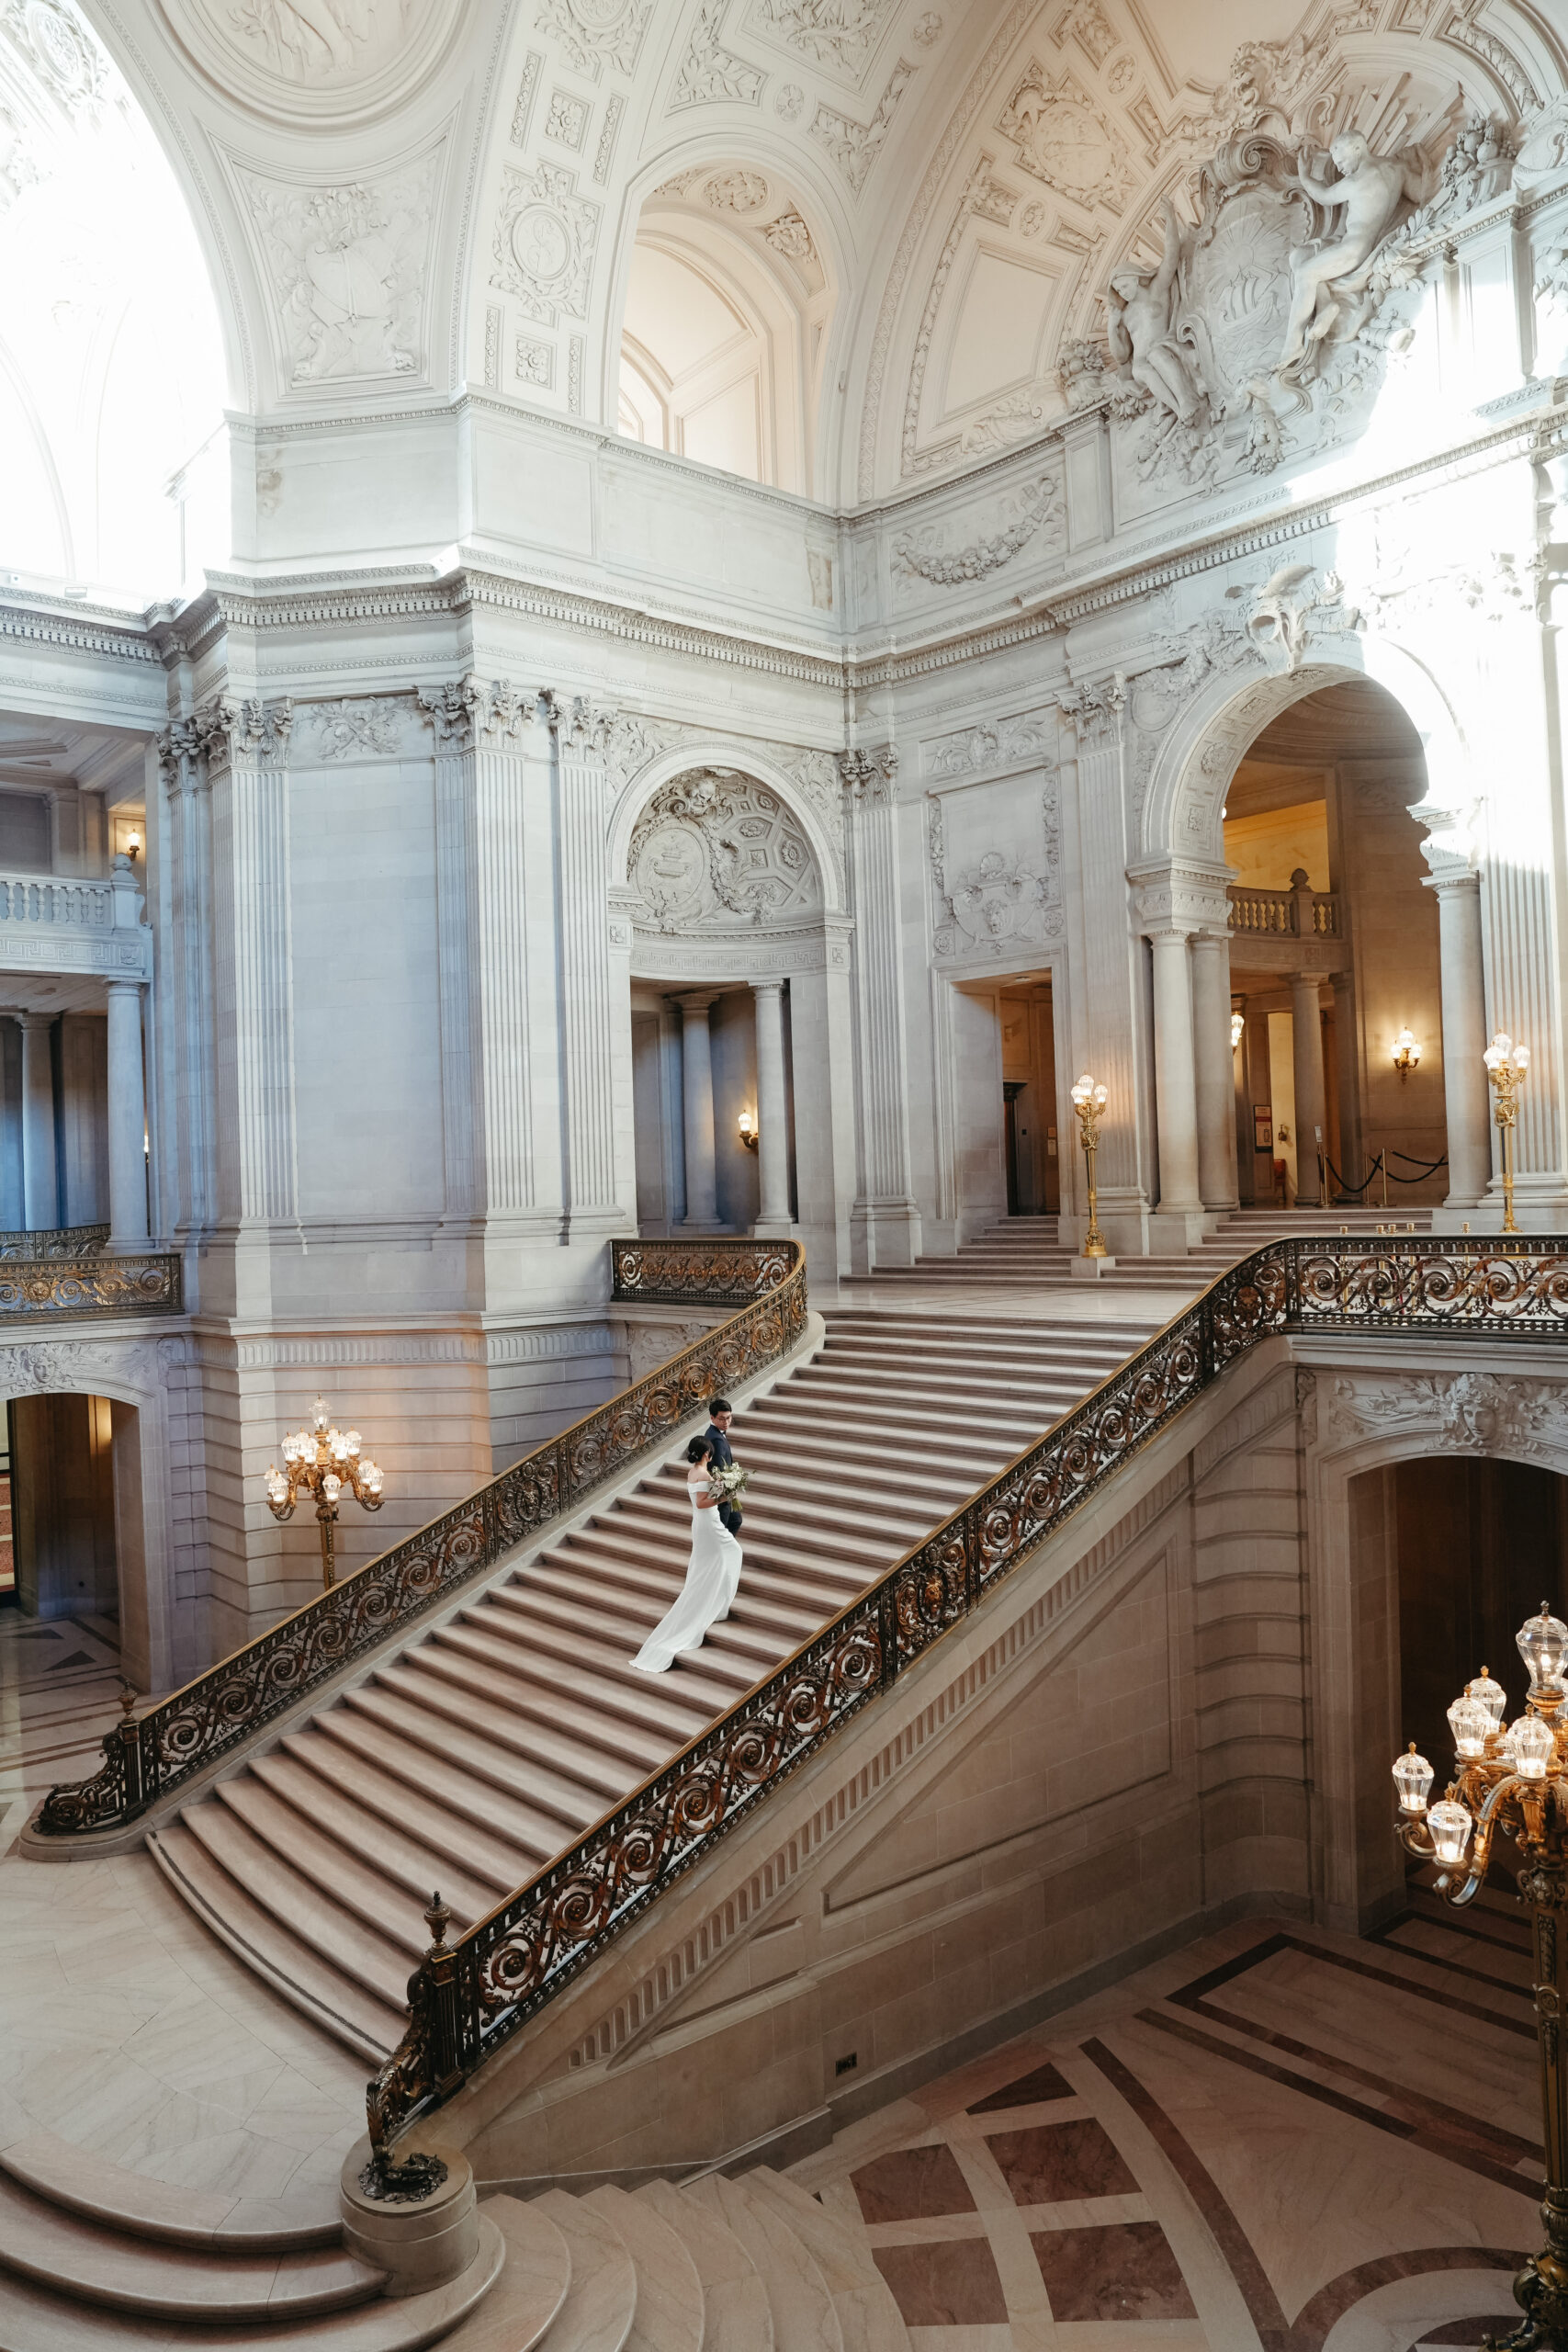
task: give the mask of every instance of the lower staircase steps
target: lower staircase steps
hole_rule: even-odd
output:
[[[447,1619],[367,1663],[356,1679],[149,1835],[151,1852],[186,1901],[250,1966],[363,2056],[378,2064],[401,2038],[408,1979],[429,1938],[422,1913],[438,1889],[459,1931],[537,1871],[771,1671],[1125,1360],[1155,1327],[1133,1316],[1106,1323],[845,1308],[828,1311],[824,1344],[736,1416],[731,1443],[755,1481],[745,1509],[743,1576],[731,1613],[665,1676],[648,1677],[630,1661],[682,1588],[691,1543],[683,1461],[660,1463],[509,1575],[504,1569]]]

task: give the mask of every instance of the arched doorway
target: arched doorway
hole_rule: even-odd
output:
[[[618,897],[630,915],[626,964],[631,1048],[631,1144],[640,1229],[664,1235],[747,1231],[770,1239],[799,1236],[818,1275],[832,1280],[848,1261],[845,1216],[855,1187],[848,939],[839,850],[814,808],[782,778],[728,765],[682,765],[667,759],[663,779],[634,787],[616,817]]]
[[[1448,1190],[1438,910],[1409,809],[1426,797],[1427,770],[1419,736],[1394,697],[1370,679],[1352,679],[1317,689],[1273,718],[1247,747],[1228,783],[1222,809],[1224,857],[1235,878],[1229,886],[1230,993],[1235,1042],[1238,1192],[1242,1204],[1433,1205]]]

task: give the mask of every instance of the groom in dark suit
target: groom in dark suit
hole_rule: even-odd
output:
[[[713,1449],[714,1466],[723,1468],[732,1467],[734,1459],[728,1434],[733,1417],[731,1404],[722,1396],[716,1396],[710,1401],[710,1424],[704,1435]],[[737,1505],[727,1503],[719,1505],[717,1514],[722,1523],[732,1535],[738,1536],[743,1523],[743,1513]]]

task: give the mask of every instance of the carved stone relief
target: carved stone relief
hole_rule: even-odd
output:
[[[1070,71],[1053,78],[1037,61],[1031,62],[997,120],[997,129],[1014,144],[1021,169],[1081,203],[1121,207],[1133,186],[1133,172],[1125,142]]]
[[[504,192],[492,239],[492,285],[514,296],[528,315],[543,324],[555,325],[561,316],[586,319],[602,206],[576,194],[576,174],[566,166],[540,161],[530,174],[510,167],[503,172]]]
[[[933,522],[900,535],[894,542],[890,560],[895,580],[945,587],[985,578],[1010,562],[1032,542],[1037,558],[1054,555],[1066,544],[1065,503],[1060,480],[1053,471],[992,503],[989,529],[954,547],[948,525]],[[973,530],[974,525],[967,521],[959,527]]]
[[[276,304],[288,386],[419,374],[424,367],[423,314],[434,194],[441,158],[439,150],[405,167],[342,186],[288,187],[248,170],[236,173],[257,235]]]
[[[964,866],[950,865],[946,842],[947,815],[942,795],[932,793],[928,805],[928,845],[937,911],[932,950],[938,958],[1014,956],[1022,947],[1044,944],[1063,934],[1060,875],[1059,784],[1054,770],[1047,777],[1041,801],[1042,840],[1039,852],[1021,852],[1014,846],[987,848]]]
[[[897,0],[753,0],[749,20],[754,29],[776,39],[796,53],[858,84],[895,10]]]
[[[342,700],[315,706],[312,711],[318,752],[323,760],[347,759],[358,754],[388,754],[399,750],[400,734],[398,706],[391,698],[379,697],[360,701]]]
[[[1054,710],[1021,713],[992,723],[982,721],[924,745],[924,770],[928,775],[952,778],[998,772],[1035,763],[1054,751],[1057,732]]]
[[[95,105],[107,94],[108,77],[106,62],[96,43],[59,0],[7,0],[0,9],[0,23],[30,62],[51,96],[70,113]]]
[[[1496,1454],[1562,1453],[1568,1442],[1568,1387],[1550,1381],[1475,1373],[1453,1374],[1396,1375],[1379,1382],[1340,1378],[1333,1381],[1325,1422],[1328,1438],[1345,1442],[1365,1435],[1425,1431],[1468,1451]]]
[[[719,35],[727,0],[704,0],[687,46],[666,111],[672,113],[693,106],[726,101],[753,105],[758,104],[768,75],[726,47]]]
[[[828,152],[854,196],[862,193],[872,166],[887,138],[902,93],[917,69],[900,58],[894,69],[871,120],[863,122],[820,102],[809,126],[810,135]]]
[[[591,111],[588,101],[571,93],[558,89],[552,91],[544,133],[547,138],[574,151],[581,149]]]
[[[628,77],[633,72],[651,10],[652,0],[542,0],[535,17],[536,29],[554,37],[567,59],[579,71],[597,81],[606,62]]]
[[[1229,598],[1250,597],[1251,606],[1244,626],[1248,639],[1260,653],[1282,652],[1287,672],[1296,671],[1306,657],[1310,638],[1346,636],[1361,627],[1359,609],[1346,604],[1343,583],[1332,571],[1322,575],[1321,585],[1314,589],[1310,585],[1317,577],[1316,566],[1308,563],[1281,566],[1262,585],[1236,584],[1226,590]]]
[[[787,808],[758,782],[736,772],[704,769],[679,777],[655,794],[638,820],[628,854],[628,881],[638,896],[637,926],[668,934],[713,934],[788,923],[819,914],[822,903],[819,881],[809,846]]]
[[[438,0],[160,0],[170,27],[186,50],[236,94],[287,119],[326,120],[391,96],[413,82],[448,19]]]

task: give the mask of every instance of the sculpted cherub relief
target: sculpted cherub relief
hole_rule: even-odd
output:
[[[1332,141],[1328,156],[1338,178],[1325,182],[1299,170],[1289,173],[1288,183],[1314,202],[1343,215],[1336,232],[1323,243],[1299,249],[1292,259],[1292,294],[1279,372],[1297,371],[1323,341],[1355,332],[1368,310],[1367,288],[1379,251],[1399,220],[1431,194],[1436,176],[1419,155],[1374,156],[1365,134],[1349,130]]]
[[[1107,301],[1108,342],[1119,373],[1145,391],[1154,402],[1187,425],[1197,423],[1203,397],[1175,333],[1178,274],[1182,256],[1181,228],[1171,199],[1164,202],[1165,238],[1161,264],[1149,277],[1131,268],[1118,269],[1111,277]]]

